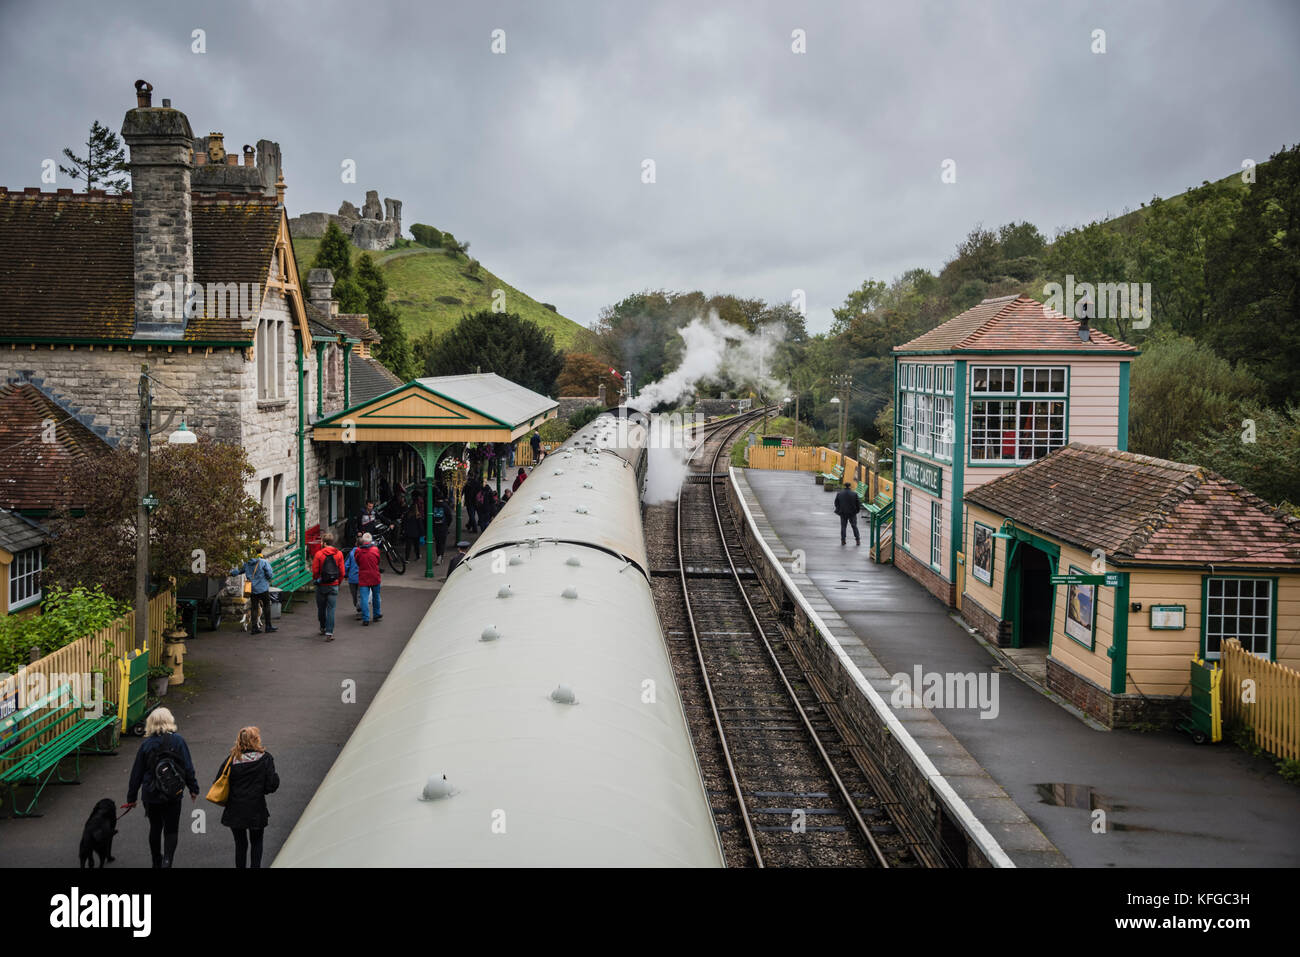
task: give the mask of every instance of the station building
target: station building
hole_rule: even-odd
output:
[[[1138,350],[1025,296],[1010,296],[986,300],[895,350],[895,443],[894,560],[898,567],[951,607],[960,601],[964,541],[963,498],[973,489],[1032,464],[1074,440],[1125,450],[1128,430],[1129,367]]]
[[[1109,726],[1171,718],[1188,692],[1190,658],[1218,659],[1224,639],[1236,638],[1249,653],[1294,667],[1300,666],[1300,520],[1274,508],[1242,487],[1206,469],[1089,444],[1072,443],[1037,462],[966,491],[967,572],[960,604],[962,619],[1003,646],[1045,650],[1047,687]],[[1051,575],[1102,576],[1104,581],[1052,584]]]

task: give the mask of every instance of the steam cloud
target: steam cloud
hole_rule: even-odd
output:
[[[738,389],[751,388],[770,397],[785,392],[786,385],[770,373],[776,347],[785,334],[782,326],[769,326],[767,335],[753,333],[720,319],[714,310],[706,317],[697,317],[679,331],[686,348],[681,361],[676,369],[659,380],[641,388],[638,395],[627,403],[632,408],[645,412],[660,404],[676,404],[699,385],[716,384]]]

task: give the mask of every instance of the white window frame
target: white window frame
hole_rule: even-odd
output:
[[[1044,366],[1040,367],[1020,367],[1020,392],[1021,396],[1045,397],[1049,396],[1062,397],[1068,395],[1069,378],[1068,367],[1062,366]],[[1051,385],[1051,378],[1054,373],[1060,373],[1061,384],[1059,390],[1052,390]],[[1046,375],[1048,388],[1044,390],[1036,389],[1040,373]],[[1035,388],[1030,388],[1031,381]]]
[[[911,506],[912,494],[911,489],[904,487],[902,491],[902,505],[901,528],[902,545],[910,550],[910,536]]]
[[[40,546],[15,553],[12,562],[9,566],[9,575],[7,583],[9,602],[8,611],[13,612],[38,603],[42,600],[41,576],[43,569],[43,559],[42,550]],[[24,595],[20,595],[24,591],[28,592]]]
[[[970,419],[966,453],[972,463],[995,465],[1020,465],[1029,464],[1064,446],[1068,440],[1069,408],[1068,400],[1062,397],[981,398],[971,400]],[[995,402],[1002,406],[997,418],[1004,425],[1009,415],[1014,429],[999,428],[993,433],[987,427],[987,413],[982,413],[980,407]],[[1003,433],[1007,431],[1015,431],[1015,455],[1010,457],[1003,455]],[[976,455],[976,447],[982,447],[986,453],[991,446],[997,450],[997,456]],[[1027,416],[1034,427],[1027,432],[1022,430],[1021,424]],[[1046,444],[1042,455],[1033,455],[1034,446]],[[1053,404],[1061,407],[1058,414],[1050,410]],[[996,440],[991,443],[989,435],[996,435]],[[985,417],[985,425],[981,426],[978,421]],[[1034,406],[1047,406],[1046,412]],[[1042,442],[1036,440],[1041,436]]]
[[[1205,618],[1205,656],[1207,660],[1218,660],[1221,656],[1222,641],[1227,638],[1235,638],[1242,643],[1243,650],[1270,661],[1274,638],[1272,631],[1272,611],[1276,598],[1273,579],[1230,576],[1208,576],[1205,589],[1206,605],[1203,611]],[[1240,626],[1243,620],[1251,620],[1252,626],[1249,645],[1242,638]],[[1241,601],[1252,601],[1250,615],[1241,615],[1240,606]],[[1251,583],[1251,596],[1242,597],[1242,586]],[[1211,601],[1220,601],[1219,611],[1211,613]],[[1211,650],[1210,644],[1212,636],[1218,644],[1218,649]],[[1260,585],[1266,589],[1267,595],[1261,598],[1259,594]],[[1233,602],[1231,614],[1227,609],[1227,602]],[[1220,589],[1220,595],[1214,594],[1216,584]],[[1264,646],[1262,651],[1258,650],[1261,639]],[[1263,602],[1263,613],[1260,612],[1259,602]],[[1262,621],[1262,632],[1258,627]]]
[[[916,451],[927,455],[932,453],[932,422],[934,398],[930,394],[916,393],[915,441],[914,447]]]
[[[942,502],[934,499],[931,503],[930,518],[931,522],[930,535],[930,565],[936,569],[940,568],[942,559]]]
[[[937,396],[933,399],[932,426],[932,447],[934,458],[952,461],[955,430],[953,419],[954,411],[954,399],[946,396]]]
[[[1018,380],[1017,367],[991,366],[974,366],[971,371],[971,394],[983,396],[1016,396],[1018,391]],[[1001,372],[1004,386],[1007,372],[1011,375],[1011,388],[996,391],[986,388],[978,388],[981,372],[985,373],[986,382],[989,373],[996,370]]]
[[[904,448],[910,449],[914,448],[915,406],[915,395],[911,392],[903,392],[901,396],[901,405],[900,426],[901,430],[900,443]]]

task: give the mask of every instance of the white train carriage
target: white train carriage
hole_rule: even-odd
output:
[[[469,558],[448,580],[276,858],[277,866],[723,866],[722,854],[651,596],[639,513],[640,451],[580,451],[577,441],[548,456],[476,543]]]

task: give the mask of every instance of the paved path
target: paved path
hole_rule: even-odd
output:
[[[434,598],[437,581],[425,583],[411,569],[404,577],[386,576],[382,591],[383,621],[364,628],[356,622],[344,587],[333,643],[319,637],[314,600],[309,592],[296,596],[291,614],[281,616],[277,633],[251,636],[241,631],[203,632],[188,644],[184,685],[173,687],[163,701],[175,715],[195,762],[201,793],[197,804],[186,799],[175,866],[233,867],[233,839],[220,822],[221,809],[203,799],[241,725],[259,725],[282,782],[278,791],[268,797],[271,819],[265,835],[264,865],[270,864]],[[82,825],[97,799],[109,797],[124,803],[132,764],[140,739],[126,736],[117,756],[83,758],[81,786],[49,786],[36,809],[45,816],[33,819],[0,819],[0,861],[4,866],[76,867]],[[150,867],[146,819],[139,805],[119,822],[112,867]],[[343,702],[343,682],[355,682],[355,703]],[[195,811],[201,811],[207,832],[194,834]],[[445,563],[435,572],[445,575]]]
[[[934,714],[1074,866],[1300,866],[1300,789],[1284,781],[1265,758],[1254,758],[1228,743],[1198,748],[1179,732],[1099,731],[1030,684],[999,674],[999,712],[994,719],[982,719],[976,710],[936,709]],[[831,497],[806,473],[748,470],[744,473],[770,525],[785,547],[806,552],[806,575],[888,671],[909,673],[919,663],[925,672],[987,673],[999,662],[950,615],[950,610],[893,566],[870,563],[864,546],[840,546]],[[1092,833],[1090,807],[1108,807],[1108,833]]]

